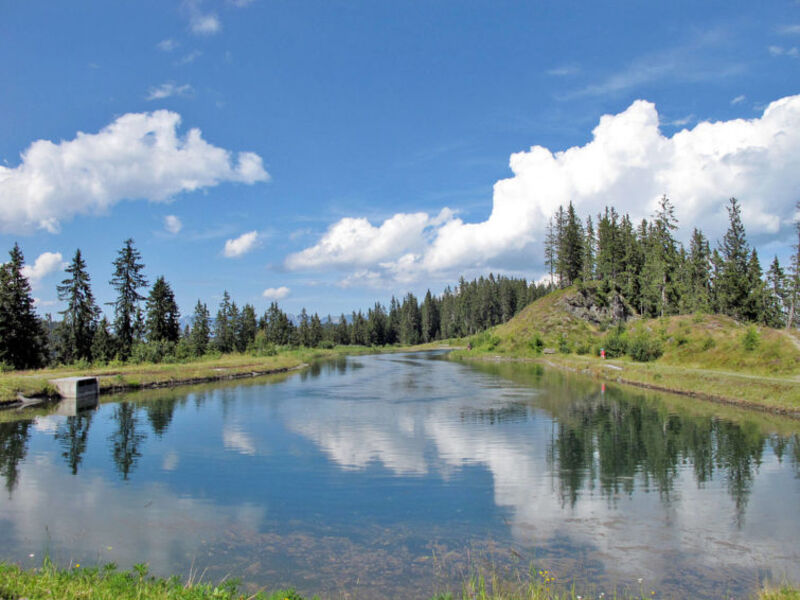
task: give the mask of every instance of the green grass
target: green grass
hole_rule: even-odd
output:
[[[363,346],[338,346],[332,349],[297,348],[280,350],[275,356],[258,356],[247,353],[233,353],[221,355],[210,355],[185,362],[163,363],[114,363],[107,365],[77,365],[26,371],[16,371],[0,373],[0,404],[17,401],[19,395],[27,397],[55,397],[56,391],[48,380],[73,376],[98,376],[101,393],[159,386],[181,385],[232,378],[245,375],[277,373],[293,369],[312,362],[347,355],[360,355],[378,352],[396,352],[421,351],[439,348],[447,345],[449,341],[413,346],[394,346],[378,348]]]
[[[611,323],[593,324],[573,316],[565,310],[565,299],[578,292],[575,287],[551,293],[531,304],[509,322],[470,338],[474,350],[453,352],[453,359],[494,359],[535,360],[603,379],[745,406],[773,410],[788,414],[800,414],[800,340],[797,333],[738,323],[730,318],[718,315],[693,314],[656,319],[636,319],[628,322],[618,340],[627,345],[634,341],[651,349],[658,358],[649,362],[636,362],[628,355],[606,361],[597,357],[600,347],[611,347],[614,328]]]
[[[219,583],[211,583],[190,581],[184,582],[177,577],[161,578],[149,576],[146,564],[135,565],[130,571],[119,571],[113,563],[102,568],[74,566],[59,568],[46,558],[41,568],[26,571],[13,564],[0,563],[0,600],[29,599],[96,600],[303,600],[302,596],[292,589],[272,592],[259,591],[253,594],[244,593],[238,590],[237,582],[232,580]],[[660,597],[657,591],[640,586],[635,592],[614,592],[609,594],[579,593],[574,588],[561,585],[554,574],[541,569],[515,581],[502,580],[494,576],[474,575],[464,582],[460,594],[461,600],[578,600],[582,598],[637,599]],[[800,600],[800,591],[786,586],[766,589],[754,596],[759,600]],[[435,595],[432,600],[453,600],[453,593]]]

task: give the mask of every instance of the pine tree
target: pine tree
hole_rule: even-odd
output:
[[[695,227],[692,235],[687,267],[688,289],[688,310],[692,312],[701,311],[707,312],[711,310],[711,255],[709,243],[701,231]]]
[[[439,310],[438,303],[428,289],[421,308],[421,322],[422,342],[427,343],[433,341],[437,338],[439,331]]]
[[[300,345],[307,347],[311,347],[310,320],[305,307],[303,307],[299,317],[298,332]]]
[[[645,245],[645,261],[643,269],[643,280],[642,291],[644,299],[644,307],[651,316],[663,316],[677,312],[677,271],[679,260],[679,253],[673,231],[677,229],[677,223],[674,213],[674,208],[665,194],[659,201],[659,207],[647,234],[647,241]]]
[[[558,264],[562,287],[568,287],[580,278],[583,271],[584,247],[584,234],[582,224],[576,213],[571,201],[568,206],[561,235],[558,256]]]
[[[786,328],[791,329],[794,325],[796,318],[796,310],[798,301],[800,298],[800,220],[795,220],[795,230],[797,237],[789,273],[787,289],[788,303],[788,313],[786,321]],[[796,205],[796,209],[800,212],[800,200]]]
[[[374,308],[368,310],[367,320],[368,338],[370,346],[383,346],[386,342],[386,332],[388,324],[388,318],[385,310],[380,303],[376,303]]]
[[[110,331],[110,324],[104,315],[96,326],[92,342],[92,347],[91,352],[93,361],[105,363],[115,358],[117,348],[116,342]]]
[[[777,256],[775,256],[766,277],[767,287],[767,296],[765,316],[765,323],[769,326],[775,328],[784,327],[786,323],[786,305],[787,301],[786,278],[784,271],[781,267]]]
[[[756,251],[754,248],[750,254],[747,269],[747,297],[741,313],[742,316],[745,320],[753,322],[766,323],[767,318],[768,293],[765,282],[762,279],[762,272]]]
[[[5,363],[17,369],[37,368],[43,366],[45,357],[45,333],[34,309],[34,302],[29,281],[23,274],[24,256],[17,243],[9,253],[12,260],[0,266],[0,363]]]
[[[234,303],[232,303],[229,293],[225,289],[216,317],[214,327],[214,346],[222,353],[227,353],[232,352],[235,348],[235,336]]]
[[[310,317],[309,332],[309,347],[315,348],[319,346],[323,338],[323,327],[320,318],[316,312]]]
[[[58,299],[67,302],[66,310],[59,312],[63,317],[59,330],[59,360],[68,364],[81,359],[88,361],[92,359],[92,346],[100,310],[96,304],[90,286],[90,277],[86,269],[86,264],[82,257],[80,249],[77,249],[71,265],[64,270],[71,276],[62,281],[57,287]]]
[[[160,341],[177,343],[180,337],[180,315],[173,291],[162,275],[157,278],[147,299],[146,333],[148,342],[160,342]]]
[[[255,340],[257,329],[257,322],[255,308],[249,304],[245,304],[239,317],[236,335],[236,347],[239,352],[244,352]]]
[[[722,313],[738,319],[746,319],[746,312],[744,308],[747,303],[751,284],[749,273],[750,250],[747,243],[744,226],[741,220],[741,209],[736,199],[731,197],[728,209],[729,221],[729,227],[721,243],[719,248],[722,259],[721,271],[717,281],[717,299],[719,303],[718,309]]]
[[[558,242],[556,228],[553,217],[550,217],[546,230],[544,246],[545,265],[549,270],[550,284],[554,286],[554,273],[556,269],[558,249]]]
[[[582,279],[587,282],[593,280],[595,275],[595,264],[596,242],[593,224],[591,216],[588,216],[586,221],[584,247],[583,266]]]
[[[136,335],[137,309],[139,309],[139,302],[145,298],[137,292],[141,288],[147,286],[147,281],[141,272],[144,268],[144,264],[140,262],[142,256],[135,247],[133,239],[129,238],[124,243],[123,248],[119,251],[117,259],[112,263],[115,269],[110,283],[119,295],[113,304],[115,312],[114,328],[118,345],[118,353],[124,361],[130,356],[132,346]]]
[[[210,337],[210,314],[207,306],[198,299],[197,303],[195,307],[192,322],[192,327],[189,338],[191,347],[194,354],[199,357],[205,354],[208,348]]]

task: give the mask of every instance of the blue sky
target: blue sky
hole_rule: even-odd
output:
[[[111,263],[125,238],[134,237],[151,283],[162,273],[173,286],[183,313],[189,314],[198,297],[214,307],[226,288],[239,304],[251,302],[262,312],[274,296],[288,312],[340,313],[407,292],[439,291],[458,277],[500,272],[536,279],[543,274],[540,242],[547,217],[559,203],[572,199],[582,214],[596,214],[608,202],[638,218],[651,215],[657,197],[666,192],[675,202],[684,240],[696,224],[715,241],[725,230],[724,202],[732,194],[741,199],[747,229],[764,262],[791,252],[793,208],[800,191],[800,4],[793,2],[373,2],[233,0],[30,2],[0,4],[0,247],[6,251],[18,240],[28,261],[40,312],[59,311],[54,285],[65,276],[60,269],[79,247],[85,255],[99,301],[111,301]]]

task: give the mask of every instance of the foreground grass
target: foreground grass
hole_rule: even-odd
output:
[[[42,568],[26,571],[15,565],[0,563],[0,600],[14,600],[25,598],[29,600],[50,599],[76,600],[80,599],[107,600],[303,600],[302,596],[293,590],[281,590],[270,593],[261,591],[254,594],[245,594],[237,590],[236,582],[230,581],[217,584],[197,582],[181,582],[176,576],[167,579],[148,576],[147,565],[136,565],[129,571],[118,571],[113,563],[102,568],[90,567],[59,568],[47,559]],[[574,589],[562,589],[547,571],[541,571],[526,583],[507,583],[494,579],[487,580],[479,575],[462,584],[461,600],[578,600],[582,598]],[[800,600],[800,591],[787,587],[763,590],[754,597],[760,600]],[[641,589],[637,594],[613,595],[608,598],[651,598],[658,595],[655,591]],[[453,594],[436,595],[432,600],[453,600]],[[606,594],[598,594],[598,598],[604,598]],[[587,594],[586,598],[596,596]]]

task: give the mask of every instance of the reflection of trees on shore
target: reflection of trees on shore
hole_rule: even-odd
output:
[[[668,501],[682,464],[692,463],[696,482],[701,486],[716,477],[725,477],[729,494],[736,504],[737,520],[741,523],[755,476],[760,466],[767,437],[755,426],[748,423],[739,424],[708,417],[680,417],[658,409],[641,397],[615,400],[612,394],[602,396],[598,395],[571,401],[560,412],[549,455],[558,476],[563,501],[574,505],[582,488],[598,485],[602,492],[610,498],[620,493],[633,493],[636,480],[655,489]]]
[[[185,404],[186,396],[172,395],[144,402],[140,405],[146,413],[149,421],[154,433],[157,437],[161,438],[167,430],[173,419],[176,406],[180,398]]]
[[[66,420],[58,426],[54,436],[62,448],[62,456],[66,461],[70,468],[72,474],[77,475],[79,467],[81,463],[87,446],[88,434],[94,412],[87,411],[79,415],[66,417]]]
[[[0,474],[5,480],[6,488],[11,495],[17,484],[19,475],[18,468],[19,463],[25,458],[30,432],[31,421],[27,420],[0,423]]]
[[[117,468],[124,480],[128,480],[130,474],[135,467],[137,460],[142,456],[139,447],[146,437],[144,433],[137,431],[138,421],[135,405],[129,402],[123,402],[115,406],[112,418],[116,423],[117,427],[108,440],[112,443],[112,457]]]

